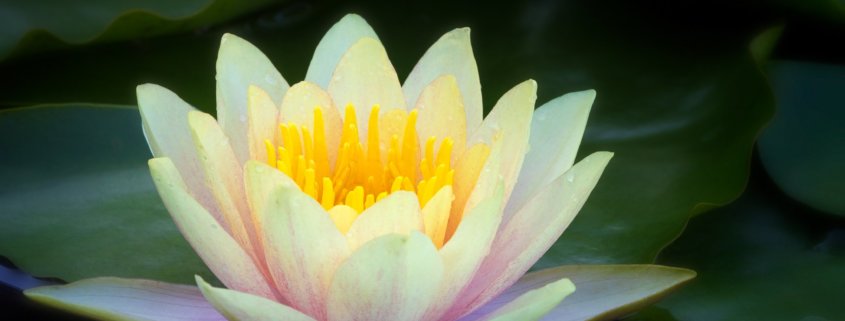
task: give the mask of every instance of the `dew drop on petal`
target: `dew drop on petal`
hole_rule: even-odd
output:
[[[575,178],[575,177],[574,173],[570,171],[565,174],[565,178],[567,182],[572,183],[574,182]]]
[[[265,80],[268,84],[273,85],[277,85],[278,83],[277,79],[271,74],[268,74],[265,76]]]

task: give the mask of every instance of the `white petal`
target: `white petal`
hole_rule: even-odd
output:
[[[329,321],[412,320],[419,320],[432,301],[440,284],[443,271],[443,267],[435,248],[426,235],[412,231],[410,235],[388,234],[368,242],[355,252],[338,269],[332,281],[328,301]]]
[[[463,217],[462,222],[453,236],[441,249],[439,253],[443,261],[445,271],[443,281],[435,302],[427,313],[426,319],[440,319],[455,302],[458,295],[467,286],[489,252],[501,219],[502,198],[504,190],[503,183],[499,181],[495,193],[490,197],[482,201]]]
[[[243,171],[241,164],[237,161],[227,138],[214,118],[205,113],[197,111],[191,111],[188,116],[189,124],[196,149],[205,172],[206,182],[224,217],[230,228],[230,232],[243,248],[257,259],[264,257],[256,251],[257,237],[251,224],[245,224],[250,222],[249,211],[245,195],[242,175]]]
[[[562,278],[533,289],[523,292],[515,299],[508,302],[489,314],[476,320],[504,321],[536,321],[548,314],[552,309],[559,305],[562,300],[577,290],[575,286],[569,279]],[[510,294],[503,299],[511,297]]]
[[[270,61],[260,50],[245,40],[231,34],[225,34],[222,38],[216,65],[217,73],[217,114],[218,120],[225,133],[229,138],[237,159],[242,165],[249,157],[248,131],[247,117],[248,87],[252,85],[259,87],[268,93],[276,105],[280,104],[283,96],[289,85]]]
[[[157,189],[168,210],[182,234],[189,243],[215,275],[229,288],[274,299],[275,295],[268,285],[268,281],[256,265],[248,253],[209,215],[207,211],[190,196],[185,189],[186,187],[172,162],[166,158],[157,158],[149,161],[150,170]]]
[[[265,161],[267,160],[267,150],[265,146],[265,139],[275,143],[275,137],[277,126],[277,121],[279,110],[267,92],[256,86],[250,85],[249,88],[247,109],[248,125],[248,133],[247,137],[249,146],[250,159]]]
[[[540,191],[508,222],[503,222],[490,251],[497,254],[487,257],[467,289],[460,295],[455,307],[460,311],[452,311],[451,316],[458,316],[482,305],[515,282],[539,259],[560,236],[581,208],[600,177],[612,154],[607,152],[597,152],[587,157]]]
[[[263,214],[268,260],[271,273],[277,281],[284,280],[289,302],[291,306],[320,320],[324,320],[326,311],[325,301],[328,296],[329,286],[336,269],[350,255],[345,238],[340,233],[321,206],[312,198],[294,186],[279,184],[271,193]]]
[[[423,90],[430,82],[443,75],[451,75],[455,77],[462,97],[465,111],[465,128],[473,131],[482,123],[483,111],[482,96],[479,75],[470,41],[470,28],[460,28],[449,32],[444,35],[434,44],[430,47],[411,72],[403,85],[403,91],[405,95],[407,104],[411,106],[415,103]]]
[[[506,208],[506,213],[513,213],[523,205],[540,188],[551,182],[554,178],[558,177],[572,166],[585,129],[590,110],[596,94],[594,89],[567,94],[552,100],[535,110],[532,120],[529,142],[530,148],[523,163],[528,165],[521,171],[512,195]]]
[[[314,321],[316,320],[280,303],[265,298],[227,289],[215,288],[210,285],[197,275],[196,277],[197,284],[203,295],[216,309],[226,316],[227,319],[232,320],[267,321]]]
[[[376,34],[363,18],[355,14],[347,14],[329,30],[321,40],[317,46],[313,57],[308,68],[305,79],[318,85],[326,89],[340,59],[352,45],[362,38],[366,37],[378,39]]]
[[[180,173],[185,176],[185,183],[190,194],[214,216],[215,220],[229,231],[229,226],[219,209],[205,181],[205,173],[202,167],[193,142],[188,124],[188,112],[196,110],[168,89],[154,84],[144,84],[137,87],[137,98],[145,135],[154,157],[169,157]]]
[[[436,137],[439,145],[447,137],[453,141],[452,158],[453,162],[465,151],[467,132],[466,117],[460,91],[454,75],[445,75],[435,79],[426,86],[415,105],[419,112],[419,118],[417,122],[417,127],[422,145],[430,137]]]
[[[515,284],[491,301],[460,320],[462,321],[479,320],[492,311],[501,309],[505,305],[526,293],[562,278],[568,278],[574,283],[577,290],[549,312],[542,320],[555,321],[613,320],[629,314],[645,306],[652,304],[690,280],[697,274],[692,270],[654,265],[570,265],[547,269],[526,274]]]
[[[38,287],[24,291],[27,297],[41,303],[96,319],[121,320],[188,321],[192,320],[213,321],[222,321],[226,319],[205,300],[199,290],[195,287],[148,280],[102,277],[83,280],[64,285]]]
[[[367,242],[371,240],[386,234],[397,233],[407,235],[412,231],[424,231],[424,224],[420,210],[420,206],[416,196],[413,192],[400,191],[391,194],[364,211],[360,215],[354,222],[347,233],[347,239],[351,250],[355,250]]]
[[[383,46],[376,39],[366,37],[353,44],[343,56],[337,66],[329,83],[327,90],[332,97],[337,107],[341,110],[341,115],[348,104],[352,104],[355,108],[361,141],[365,141],[367,130],[369,113],[373,106],[379,105],[382,114],[394,109],[407,109],[398,78]]]
[[[536,99],[537,83],[531,79],[514,87],[502,96],[467,144],[471,145],[477,142],[485,142],[490,143],[495,135],[501,133],[504,153],[502,158],[500,171],[505,183],[505,200],[509,199],[514,186],[523,164],[524,157],[528,150],[528,145],[532,116]]]

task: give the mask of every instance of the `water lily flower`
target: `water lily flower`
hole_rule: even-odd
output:
[[[262,52],[248,42],[229,33],[223,37],[217,63],[217,118],[197,110],[163,87],[146,83],[136,90],[145,134],[155,158],[148,162],[158,192],[183,235],[227,289],[214,287],[197,277],[198,289],[149,281],[138,283],[116,279],[96,279],[88,282],[109,282],[144,289],[151,298],[162,293],[178,297],[180,313],[156,311],[148,306],[136,306],[131,299],[97,316],[114,318],[116,314],[159,319],[213,319],[223,317],[240,320],[529,320],[542,317],[576,289],[566,275],[552,274],[541,283],[503,303],[501,297],[554,243],[581,208],[613,154],[599,151],[573,164],[595,94],[592,90],[566,94],[535,109],[537,83],[532,80],[521,82],[503,95],[484,119],[479,78],[467,27],[448,32],[429,48],[402,85],[377,35],[361,17],[349,14],[331,28],[318,45],[304,81],[290,86]]]

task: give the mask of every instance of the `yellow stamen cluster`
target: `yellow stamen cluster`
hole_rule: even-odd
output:
[[[343,128],[334,167],[330,167],[323,112],[319,106],[314,109],[313,136],[307,127],[292,123],[279,125],[278,147],[269,139],[265,140],[269,164],[291,177],[303,191],[313,197],[327,210],[337,205],[347,205],[359,213],[390,194],[400,190],[416,192],[422,207],[444,186],[452,184],[454,172],[450,165],[453,142],[451,138],[443,138],[436,156],[434,150],[436,138],[431,136],[426,140],[424,150],[420,150],[419,138],[416,130],[417,110],[412,110],[407,116],[402,137],[393,134],[386,147],[386,165],[382,160],[379,131],[379,105],[371,109],[368,122],[366,145],[360,141],[354,106],[348,105],[345,110]]]

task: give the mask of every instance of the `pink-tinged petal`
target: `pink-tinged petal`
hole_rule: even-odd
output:
[[[459,296],[459,300],[450,315],[459,316],[482,305],[512,284],[536,262],[560,236],[581,208],[595,185],[613,154],[608,152],[597,152],[587,157],[542,189],[499,230],[491,248],[491,254],[485,259],[468,288]]]
[[[188,116],[188,120],[195,146],[205,173],[206,183],[210,189],[226,221],[230,227],[230,232],[242,247],[256,259],[264,257],[256,250],[257,239],[251,224],[245,224],[250,220],[248,207],[244,190],[241,164],[236,160],[228,140],[218,124],[213,117],[205,113],[197,111],[191,111]]]
[[[182,234],[214,274],[229,288],[269,298],[275,298],[274,293],[268,285],[268,280],[264,277],[247,252],[210,216],[206,210],[187,193],[186,187],[171,160],[167,158],[150,159],[149,164],[154,183],[164,203]]]
[[[347,14],[340,21],[333,25],[321,40],[317,46],[313,57],[308,68],[305,80],[316,84],[323,88],[328,88],[330,80],[341,58],[348,50],[352,45],[362,38],[366,37],[374,39],[378,39],[377,35],[365,20],[357,14]]]
[[[210,285],[197,275],[196,282],[202,294],[213,306],[230,320],[269,321],[314,321],[316,320],[296,310],[277,302],[249,294],[227,289],[215,288]]]
[[[231,34],[225,34],[222,38],[216,65],[217,95],[217,117],[223,130],[230,141],[238,161],[242,164],[249,158],[248,128],[247,117],[248,89],[250,85],[259,87],[268,93],[274,103],[278,105],[289,85],[270,61],[260,50],[245,40]]]
[[[507,205],[505,213],[513,213],[523,206],[528,199],[535,194],[538,188],[545,186],[572,166],[585,129],[590,110],[596,95],[594,89],[567,94],[552,100],[538,108],[534,113],[531,125],[531,132],[529,140],[530,149],[525,158],[524,164],[530,164],[521,171],[512,195]]]
[[[346,235],[350,250],[354,251],[369,241],[383,235],[395,233],[407,235],[413,231],[424,231],[424,224],[417,196],[412,192],[400,191],[391,194],[362,212],[352,225]]]
[[[501,212],[504,184],[499,180],[495,193],[490,197],[482,201],[464,216],[463,220],[452,238],[440,249],[439,253],[443,261],[445,271],[443,281],[436,297],[436,301],[427,313],[425,320],[439,320],[443,315],[453,304],[457,296],[469,283],[484,259],[488,254],[493,240],[501,220]]]
[[[451,75],[444,75],[435,79],[423,89],[415,105],[419,112],[417,127],[422,145],[430,137],[437,137],[439,145],[442,139],[449,137],[453,142],[452,153],[452,160],[456,160],[465,151],[467,130],[466,123],[466,117],[463,100],[455,77]]]
[[[251,221],[254,227],[258,237],[259,246],[267,253],[267,241],[265,233],[266,229],[263,215],[267,212],[266,206],[268,206],[272,192],[280,186],[284,186],[295,189],[298,188],[295,182],[283,173],[265,163],[259,161],[251,160],[245,164],[244,175],[246,194],[250,212]],[[268,268],[266,272],[274,282],[276,288],[286,302],[289,302],[287,286],[287,282],[282,274],[271,275],[270,271]],[[265,256],[264,260],[265,264],[270,265]]]
[[[275,280],[285,280],[289,305],[321,321],[326,319],[326,299],[331,281],[337,267],[348,257],[349,253],[345,238],[337,229],[323,208],[312,198],[294,186],[279,184],[270,194],[263,214],[268,260],[271,272]]]
[[[381,108],[379,112],[384,113],[394,109],[406,109],[406,105],[397,75],[381,43],[376,39],[364,37],[351,46],[341,59],[337,66],[329,83],[327,90],[332,97],[337,107],[341,110],[351,103],[355,108],[361,141],[365,141],[369,113],[372,107],[378,104]]]
[[[428,50],[416,65],[403,84],[403,90],[409,106],[416,102],[417,98],[428,84],[437,78],[444,75],[453,75],[456,79],[463,101],[465,113],[465,128],[473,131],[482,123],[483,111],[482,96],[479,75],[470,41],[470,28],[460,28],[449,32],[444,35],[434,44]]]
[[[351,255],[338,269],[332,281],[328,301],[328,320],[360,321],[379,320],[419,320],[434,299],[440,284],[443,273],[443,266],[436,249],[428,238],[419,232],[413,231],[410,235],[390,234],[379,237],[365,244]]]
[[[186,176],[185,182],[191,195],[212,214],[216,221],[220,223],[227,231],[230,229],[210,191],[206,185],[204,172],[195,149],[188,123],[188,113],[195,109],[169,90],[163,87],[153,84],[144,84],[137,87],[137,98],[145,135],[154,157],[167,157],[171,159],[178,170]]]
[[[461,320],[466,321],[474,320],[488,311],[496,310],[517,296],[564,277],[571,279],[577,290],[542,319],[550,321],[614,320],[653,304],[695,277],[696,273],[690,270],[656,265],[570,265],[547,269],[526,274],[519,281],[493,300]]]
[[[518,291],[513,291],[509,290],[506,294],[496,298],[495,300],[510,300],[500,305],[492,312],[477,318],[473,317],[478,313],[484,312],[488,309],[483,308],[469,316],[460,320],[463,321],[477,320],[502,321],[535,321],[540,319],[547,315],[550,311],[561,303],[566,297],[575,292],[576,288],[570,279],[562,278],[550,282],[540,286],[529,289],[518,289]],[[517,298],[513,299],[514,294],[518,294]],[[519,287],[518,283],[515,287]]]
[[[696,271],[680,268],[652,265],[582,265],[578,266],[564,266],[531,273],[525,276],[538,280],[549,278],[551,274],[560,275],[567,275],[575,284],[578,289],[575,293],[549,313],[544,319],[550,321],[613,320],[623,317],[657,302],[695,277]]]
[[[274,138],[277,131],[277,121],[279,110],[267,92],[257,86],[249,85],[247,109],[248,129],[247,139],[248,139],[250,159],[265,161],[267,160],[267,149],[264,142],[268,139],[272,142],[276,142]]]
[[[517,178],[522,167],[523,161],[528,150],[528,145],[530,129],[536,96],[537,85],[534,80],[528,80],[514,87],[502,96],[469,140],[470,145],[476,142],[491,142],[494,135],[501,133],[502,137],[503,150],[507,152],[503,155],[500,170],[505,182],[505,200],[509,199]]]
[[[251,220],[255,226],[256,232],[260,236],[259,241],[263,244],[265,240],[264,235],[264,231],[266,231],[263,214],[267,212],[267,207],[272,192],[280,186],[284,186],[290,188],[298,188],[295,182],[285,174],[261,161],[250,160],[245,164],[244,171],[244,181]]]
[[[330,164],[334,164],[337,156],[339,142],[341,137],[342,129],[342,120],[340,114],[331,97],[327,92],[318,86],[310,82],[304,81],[296,84],[287,91],[282,102],[279,117],[279,123],[294,123],[307,128],[314,138],[314,109],[320,106],[324,123],[324,130],[327,147],[328,158]]]
[[[196,287],[148,280],[102,277],[82,280],[65,285],[47,286],[29,289],[24,292],[28,298],[47,305],[91,318],[110,320],[137,320],[182,321],[196,320],[209,321],[227,320],[207,302]]]
[[[452,187],[447,185],[441,188],[426,204],[421,210],[421,215],[423,219],[425,228],[425,233],[438,248],[442,247],[445,241],[445,237],[452,203],[454,199],[454,195],[452,191]]]

